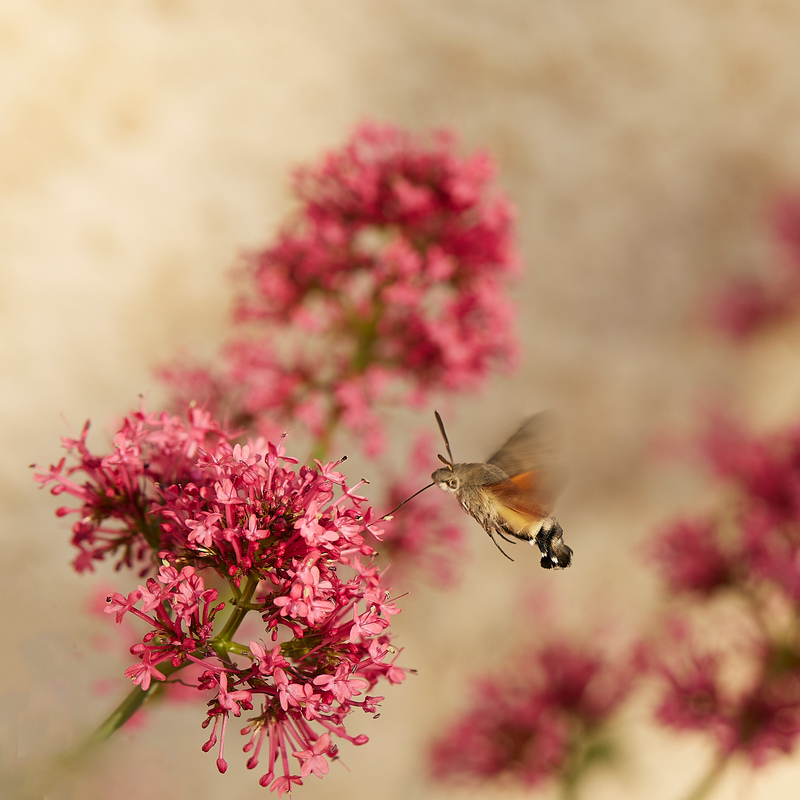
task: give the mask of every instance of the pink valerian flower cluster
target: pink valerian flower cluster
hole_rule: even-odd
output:
[[[220,385],[228,387],[227,407],[235,419],[270,424],[272,420],[303,419],[317,438],[324,440],[333,424],[341,424],[360,435],[368,453],[380,450],[383,430],[374,406],[382,401],[412,398],[420,403],[430,389],[474,389],[494,367],[508,368],[516,362],[518,345],[512,329],[513,313],[504,288],[520,270],[512,239],[512,212],[507,200],[491,187],[495,168],[486,153],[462,159],[453,153],[454,136],[441,132],[422,139],[394,127],[363,123],[343,147],[328,154],[319,165],[297,170],[293,188],[300,205],[296,217],[279,231],[276,242],[246,258],[247,290],[241,292],[234,322],[236,329],[225,349],[226,374],[207,377],[207,394],[223,403]],[[164,374],[182,397],[184,368],[175,368]],[[195,389],[202,380],[202,369],[188,370]]]
[[[534,785],[549,779],[576,782],[590,765],[591,755],[607,752],[606,723],[628,694],[636,671],[632,660],[624,659],[614,664],[599,655],[567,643],[552,643],[536,649],[530,648],[520,654],[503,675],[487,678],[478,683],[472,708],[447,729],[434,745],[431,766],[434,777],[440,780],[456,781],[468,779],[489,780],[506,777],[527,785]]]
[[[705,456],[726,489],[720,511],[692,520],[680,520],[665,529],[650,545],[651,554],[675,599],[688,601],[684,618],[714,617],[724,608],[723,599],[737,604],[737,621],[717,648],[697,650],[684,631],[663,636],[659,651],[666,653],[659,666],[665,693],[658,710],[658,720],[674,728],[703,730],[714,737],[723,755],[742,752],[757,766],[781,753],[792,752],[800,739],[800,639],[796,622],[800,607],[800,425],[764,436],[750,435],[728,422],[717,420],[702,440]],[[731,684],[730,674],[746,668],[750,678],[742,684]],[[743,645],[737,638],[742,630],[750,631]],[[727,630],[723,622],[714,625],[718,634]]]
[[[459,563],[463,560],[465,544],[464,529],[460,526],[458,517],[453,518],[452,510],[445,507],[443,493],[424,491],[384,523],[385,527],[380,552],[387,557],[395,577],[410,570],[417,570],[435,579],[439,586],[452,586],[457,580]],[[393,509],[420,489],[420,476],[428,476],[437,466],[431,462],[431,454],[435,452],[434,438],[426,431],[413,441],[410,458],[411,479],[398,480],[390,484],[384,501],[387,508]]]
[[[727,421],[717,417],[701,440],[707,462],[736,500],[725,504],[733,513],[699,516],[693,520],[681,519],[672,524],[649,545],[655,561],[673,591],[712,594],[722,589],[758,585],[773,593],[777,591],[789,602],[800,602],[800,425],[795,425],[771,435],[757,436],[749,434]]]
[[[138,411],[126,418],[114,440],[114,453],[104,456],[93,455],[86,444],[86,429],[79,439],[65,442],[78,463],[67,467],[64,460],[39,477],[42,484],[54,483],[53,493],[69,493],[80,500],[80,506],[58,512],[80,514],[75,541],[81,552],[75,566],[82,570],[106,555],[117,554],[117,564],[157,572],[128,594],[110,593],[106,610],[120,622],[129,614],[142,620],[149,630],[130,650],[139,660],[125,674],[144,689],[190,665],[199,671],[196,690],[211,697],[205,724],[213,726],[204,750],[219,745],[218,768],[225,772],[224,741],[229,718],[246,714],[248,768],[266,762],[260,783],[282,794],[311,773],[322,776],[338,749],[331,736],[362,744],[367,737],[348,735],[344,719],[356,708],[374,714],[381,698],[370,693],[380,678],[397,684],[405,673],[395,665],[389,633],[390,617],[400,609],[389,599],[365,536],[378,533],[362,498],[349,488],[335,463],[294,469],[295,460],[284,455],[283,447],[264,442],[232,444],[223,428],[200,410],[190,409],[188,420]],[[246,615],[252,612],[262,619],[263,638],[244,647],[232,638]],[[218,603],[218,591],[205,585],[203,570],[226,581],[233,600]]]
[[[732,282],[721,292],[712,299],[709,308],[710,321],[712,325],[735,340],[745,340],[759,331],[800,314],[800,194],[784,197],[775,204],[772,214],[772,229],[774,238],[782,252],[783,258],[773,265],[769,275],[763,279],[743,278]]]
[[[700,648],[685,636],[675,635],[663,638],[661,648],[668,653],[660,658],[657,670],[664,687],[655,715],[662,724],[677,730],[703,732],[713,737],[723,758],[741,752],[758,768],[779,755],[793,752],[800,737],[800,659],[796,643],[787,647],[779,642],[752,640],[744,652],[740,645],[715,649]],[[749,677],[742,686],[729,673],[732,665],[742,666],[742,655],[746,656]]]

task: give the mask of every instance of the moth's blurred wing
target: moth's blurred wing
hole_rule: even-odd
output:
[[[496,483],[485,485],[484,489],[495,502],[496,512],[502,516],[512,529],[522,530],[548,517],[550,512],[550,507],[537,502],[524,476],[518,476],[524,479],[519,483],[517,478]]]
[[[520,427],[488,462],[497,466],[507,474],[520,494],[526,497],[529,505],[541,507],[551,512],[557,496],[562,492],[566,482],[566,471],[561,454],[561,440],[554,412],[546,411],[526,418]],[[510,494],[511,490],[507,489],[505,494]]]

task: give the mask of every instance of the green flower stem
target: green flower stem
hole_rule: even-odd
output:
[[[250,658],[250,659],[254,659],[254,656],[249,647],[235,642],[230,642],[227,647],[227,651],[235,655],[239,655]]]
[[[117,707],[98,727],[86,741],[81,749],[90,750],[109,738],[129,720],[144,703],[162,691],[165,684],[161,681],[153,681],[147,690],[142,690],[139,686],[135,687]],[[183,663],[177,667],[168,662],[165,666],[159,665],[159,670],[168,678],[188,665]]]
[[[714,762],[709,770],[691,792],[685,796],[684,800],[701,800],[706,797],[716,784],[728,762],[728,757],[726,754]]]
[[[251,575],[247,579],[244,589],[237,599],[235,608],[221,631],[210,643],[216,652],[221,655],[232,652],[230,646],[234,635],[249,610],[247,607],[251,600],[259,581],[258,577]]]
[[[152,681],[147,690],[143,690],[138,686],[134,687],[124,699],[88,737],[56,758],[49,769],[44,770],[38,765],[30,764],[24,765],[12,775],[3,775],[3,782],[12,787],[12,795],[20,800],[36,800],[56,788],[62,781],[65,775],[73,774],[117,731],[147,702],[164,690],[165,681]],[[247,613],[251,610],[250,603],[259,582],[257,576],[249,576],[242,591],[234,591],[235,600],[232,612],[222,630],[209,644],[224,662],[229,662],[231,654],[253,658],[250,648],[233,641],[233,636]],[[186,662],[176,666],[168,661],[159,665],[159,669],[167,679],[179,672],[191,662]],[[196,651],[195,656],[202,657],[202,653]]]
[[[98,727],[88,739],[81,749],[89,750],[109,738],[129,720],[143,704],[161,691],[165,684],[161,681],[153,681],[146,691],[136,686],[117,707]],[[232,642],[232,638],[248,611],[246,607],[252,598],[259,581],[257,577],[250,575],[233,611],[219,635],[210,644],[225,659],[229,653],[248,656],[252,655],[246,646]],[[164,665],[159,665],[160,671],[168,678],[185,667],[186,663],[176,666],[169,662]]]
[[[153,681],[146,691],[136,686],[108,717],[103,721],[82,746],[81,750],[90,750],[109,738],[127,722],[144,703],[161,692],[165,684],[161,681]],[[249,610],[245,607],[251,600],[259,581],[257,577],[250,575],[233,611],[219,635],[211,642],[213,649],[225,658],[230,653],[247,656],[252,656],[249,649],[243,645],[232,642],[232,637]],[[185,667],[186,663],[176,666],[169,662],[158,667],[167,679]]]

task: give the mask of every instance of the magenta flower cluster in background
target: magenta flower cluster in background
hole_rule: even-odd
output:
[[[513,327],[514,314],[506,294],[507,283],[520,272],[513,239],[513,214],[509,202],[493,187],[494,165],[485,153],[462,159],[454,154],[454,136],[441,132],[428,137],[416,137],[393,126],[364,123],[343,147],[328,154],[318,165],[297,170],[292,188],[299,205],[295,216],[280,229],[274,243],[246,257],[236,292],[239,299],[219,367],[172,368],[164,372],[180,400],[211,401],[238,420],[245,420],[271,432],[273,424],[302,421],[325,446],[338,425],[344,427],[367,453],[376,454],[384,446],[380,405],[423,403],[430,391],[476,389],[493,369],[513,367],[519,354]]]
[[[663,683],[663,696],[657,712],[661,722],[676,729],[701,731],[715,739],[722,760],[737,752],[745,755],[758,767],[780,754],[794,751],[800,738],[800,639],[797,622],[800,611],[800,426],[793,426],[769,435],[756,436],[718,419],[703,441],[705,457],[721,483],[717,509],[672,523],[651,543],[651,554],[673,597],[683,599],[680,625],[672,625],[670,635],[662,636],[663,657],[656,660]],[[700,632],[714,629],[713,638]]]
[[[702,439],[702,451],[719,484],[713,496],[719,498],[710,512],[675,519],[645,546],[667,589],[671,600],[648,626],[631,634],[633,644],[631,657],[589,650],[577,637],[530,645],[479,681],[468,708],[449,725],[432,746],[431,772],[439,781],[511,781],[531,786],[548,780],[571,798],[589,770],[615,754],[614,724],[624,703],[634,694],[652,704],[656,722],[674,731],[707,735],[715,744],[718,757],[691,797],[705,796],[732,757],[737,755],[758,768],[779,756],[797,752],[800,732],[800,424],[768,435],[756,436],[718,418]],[[537,620],[547,619],[547,612],[537,614]]]
[[[594,763],[612,757],[614,746],[606,725],[634,685],[635,662],[627,657],[614,660],[581,644],[564,639],[526,648],[504,662],[499,674],[479,680],[474,688],[471,707],[445,729],[432,747],[431,769],[435,778],[454,782],[509,779],[531,787],[548,780],[574,788]]]
[[[109,454],[93,454],[86,443],[87,426],[78,440],[64,440],[70,456],[37,477],[44,484],[53,484],[52,493],[77,499],[77,506],[59,508],[59,515],[76,514],[72,539],[79,551],[74,566],[82,572],[106,557],[149,578],[128,594],[110,593],[107,610],[120,623],[127,613],[143,621],[148,632],[130,649],[139,662],[125,672],[143,691],[190,665],[200,668],[195,688],[208,706],[206,724],[213,724],[205,750],[219,744],[218,768],[225,772],[224,743],[229,717],[246,717],[248,769],[265,762],[261,783],[282,794],[311,773],[324,775],[338,748],[332,736],[362,745],[367,737],[348,735],[344,719],[357,708],[373,715],[382,697],[369,694],[380,679],[401,683],[405,673],[395,666],[389,631],[390,619],[399,609],[388,598],[368,540],[381,533],[370,522],[371,512],[332,463],[296,468],[281,446],[255,440],[241,446],[206,411],[190,408],[186,419],[137,411],[125,418]],[[249,612],[261,617],[261,637],[244,646],[232,638]],[[206,585],[224,586],[233,599],[218,603],[219,589]]]

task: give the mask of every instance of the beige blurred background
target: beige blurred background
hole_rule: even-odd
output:
[[[8,0],[0,12],[0,332],[2,367],[2,607],[4,612],[3,763],[22,756],[56,752],[110,711],[124,686],[124,658],[97,648],[109,621],[85,615],[87,597],[116,580],[110,573],[79,577],[71,571],[67,523],[52,516],[56,501],[34,487],[27,464],[57,461],[60,437],[93,418],[98,448],[110,423],[145,394],[154,408],[162,397],[150,368],[183,347],[210,354],[223,334],[227,304],[225,272],[241,249],[265,243],[289,208],[288,170],[341,143],[357,121],[368,116],[420,130],[448,124],[462,135],[464,152],[487,147],[500,163],[501,184],[516,204],[526,274],[516,291],[525,362],[514,376],[492,380],[481,395],[452,400],[448,428],[459,460],[484,458],[522,415],[549,405],[562,410],[571,431],[574,478],[558,512],[576,554],[572,570],[549,575],[522,557],[510,565],[471,524],[471,556],[459,589],[446,593],[417,580],[395,625],[404,663],[420,673],[390,691],[378,721],[354,719],[351,729],[373,738],[365,748],[342,747],[343,760],[323,782],[310,777],[296,798],[418,798],[524,796],[512,788],[457,791],[430,786],[423,770],[428,740],[467,702],[470,676],[493,666],[515,641],[535,637],[541,621],[519,600],[525,590],[549,599],[556,621],[586,637],[623,634],[644,624],[661,600],[634,547],[660,520],[703,499],[702,490],[683,470],[653,461],[651,439],[664,430],[690,430],[698,403],[717,396],[754,424],[765,425],[796,417],[800,395],[800,349],[786,330],[740,351],[728,349],[698,326],[698,304],[708,290],[732,274],[757,274],[776,256],[764,223],[767,204],[780,191],[800,187],[800,5],[794,2],[571,0],[550,3],[513,0],[300,2],[175,0],[106,3]],[[92,770],[64,779],[52,798],[267,797],[237,754],[239,734],[228,737],[229,773],[218,775],[213,756],[201,753],[203,709],[161,708],[143,730],[120,733]],[[702,739],[655,732],[643,704],[628,711],[619,732],[628,749],[624,766],[587,786],[586,797],[677,798],[687,794],[712,756]],[[746,768],[731,768],[714,798],[796,797],[800,756],[751,775]],[[116,689],[98,699],[93,683],[117,675]],[[420,419],[409,412],[396,416],[396,434]],[[356,460],[352,477],[370,476],[370,464]]]

